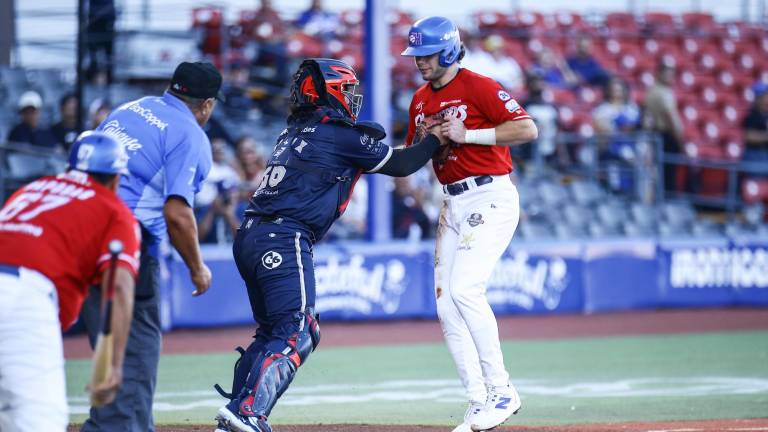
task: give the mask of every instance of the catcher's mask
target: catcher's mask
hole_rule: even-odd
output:
[[[334,109],[344,116],[356,121],[357,117],[362,105],[363,95],[357,94],[359,81],[353,68],[344,62],[336,59],[312,58],[303,61],[294,75],[291,90],[291,103],[293,111],[320,106],[327,106]]]

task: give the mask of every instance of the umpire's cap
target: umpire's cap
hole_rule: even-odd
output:
[[[127,174],[127,169],[128,157],[122,144],[118,142],[115,138],[103,132],[91,131],[85,131],[78,136],[71,148],[68,161],[68,168],[91,173],[110,174]]]
[[[175,70],[171,81],[170,88],[173,93],[193,98],[206,99],[215,97],[223,102],[224,96],[220,91],[222,83],[222,77],[220,73],[213,64],[204,62],[182,62]]]

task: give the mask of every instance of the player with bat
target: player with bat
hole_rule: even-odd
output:
[[[65,432],[68,420],[61,332],[74,324],[90,284],[100,284],[105,296],[103,320],[103,334],[95,352],[94,378],[88,386],[92,403],[98,405],[111,402],[122,382],[122,364],[132,315],[134,283],[138,271],[140,234],[134,216],[115,193],[120,175],[125,169],[127,159],[123,146],[105,133],[83,132],[72,146],[67,173],[39,178],[15,192],[0,210],[0,347],[0,432],[28,431]]]

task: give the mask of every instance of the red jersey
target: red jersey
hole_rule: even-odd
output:
[[[117,264],[127,269],[135,276],[138,272],[140,248],[140,233],[138,225],[130,211],[117,195],[107,188],[90,180],[86,174],[75,170],[56,176],[43,177],[21,188],[10,197],[0,212],[0,263],[30,268],[44,275],[54,283],[58,294],[61,326],[64,330],[76,321],[89,284],[99,284],[102,274],[109,264],[108,242],[114,239],[120,240],[124,247]]]
[[[466,69],[459,69],[457,75],[445,86],[434,90],[428,82],[415,92],[409,110],[409,126],[405,144],[410,145],[414,138],[416,126],[428,116],[449,114],[462,120],[467,129],[479,129],[492,128],[507,121],[531,118],[525,110],[494,80]],[[438,179],[443,184],[449,184],[471,176],[509,174],[512,170],[509,146],[494,146],[470,144],[448,147],[441,157],[433,158],[433,166]]]

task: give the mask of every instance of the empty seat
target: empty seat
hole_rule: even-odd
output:
[[[650,225],[642,225],[634,221],[627,220],[622,223],[622,230],[625,235],[632,237],[644,237],[651,236],[655,235],[655,229]]]
[[[693,223],[691,227],[691,232],[694,236],[701,237],[710,237],[720,235],[721,231],[719,227],[714,223],[710,221],[705,220],[703,221],[698,221]]]
[[[523,238],[527,240],[536,239],[545,239],[553,237],[553,233],[550,227],[546,223],[528,220],[520,223],[519,229],[521,234]]]
[[[572,226],[580,228],[585,228],[594,218],[589,208],[571,204],[564,207],[562,212],[564,221]]]
[[[47,157],[21,153],[11,153],[6,156],[8,167],[8,176],[13,179],[25,179],[37,177],[52,173],[48,163]]]
[[[675,227],[688,226],[694,222],[696,218],[696,213],[689,203],[680,202],[678,203],[665,203],[662,207],[662,214],[665,221]]]
[[[756,203],[747,205],[743,208],[742,213],[746,222],[751,225],[756,226],[760,224],[764,221],[765,217],[765,206],[761,203]]]
[[[619,225],[613,226],[608,226],[596,221],[591,221],[588,226],[588,231],[591,237],[598,238],[610,237],[617,236],[621,234]]]
[[[547,205],[554,206],[560,205],[562,203],[568,198],[568,194],[566,190],[562,185],[554,183],[549,182],[545,182],[540,185],[538,189],[540,195],[542,199]]]
[[[572,239],[583,238],[587,236],[585,228],[576,227],[566,224],[555,224],[555,234],[558,239]]]
[[[622,224],[622,223],[628,219],[627,210],[620,206],[612,204],[602,204],[597,207],[597,217],[601,224],[605,226],[619,228]]]
[[[633,203],[631,208],[631,212],[633,220],[638,226],[643,227],[650,227],[655,226],[658,220],[658,216],[657,212],[655,208],[649,205],[640,203]]]
[[[586,181],[575,181],[570,185],[570,189],[573,196],[578,203],[584,205],[589,205],[595,203],[606,195],[597,183]]]

